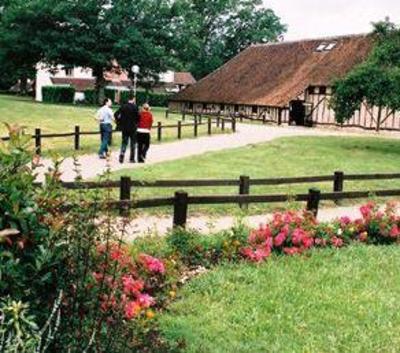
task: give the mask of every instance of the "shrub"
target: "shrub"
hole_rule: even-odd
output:
[[[65,86],[43,86],[42,89],[43,102],[52,103],[72,103],[74,102],[75,90],[73,87]]]
[[[150,104],[151,106],[158,107],[167,107],[170,96],[171,95],[165,94],[155,93],[143,91],[137,91],[136,98],[137,96],[137,104],[140,106],[146,103]],[[122,91],[121,94],[121,103],[124,103],[128,101],[128,99],[130,92],[128,91]]]

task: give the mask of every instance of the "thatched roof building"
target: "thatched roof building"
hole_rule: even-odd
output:
[[[332,82],[336,79],[342,77],[368,57],[374,45],[373,36],[364,34],[266,44],[252,45],[218,69],[173,97],[170,103],[170,110],[180,111],[233,113],[257,116],[267,116],[267,120],[286,122],[295,122],[300,125],[307,124],[335,124],[334,113],[329,107],[329,101]],[[363,127],[372,127],[373,115],[362,123]],[[349,125],[358,125],[358,122],[350,122]],[[367,112],[367,108],[362,113],[363,117]]]

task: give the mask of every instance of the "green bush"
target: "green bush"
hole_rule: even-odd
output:
[[[146,103],[150,104],[152,106],[163,107],[167,107],[170,95],[166,94],[155,93],[143,91],[138,91],[136,94],[137,100],[137,104],[140,106]],[[128,101],[128,99],[130,92],[128,91],[122,91],[121,94],[121,103],[124,103]]]
[[[90,104],[97,104],[97,96],[95,90],[91,89],[88,89],[84,91],[85,101],[85,103]]]
[[[42,89],[43,102],[52,103],[72,103],[74,102],[75,90],[73,87],[67,86],[43,86]]]

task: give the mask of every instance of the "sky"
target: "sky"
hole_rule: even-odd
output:
[[[288,25],[288,30],[285,36],[285,40],[291,40],[313,38],[335,35],[365,33],[371,31],[371,22],[382,20],[387,16],[395,23],[400,24],[400,0],[303,0],[263,0],[265,5],[273,10],[281,18],[282,22]]]

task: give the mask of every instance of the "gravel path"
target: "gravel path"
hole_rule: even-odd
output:
[[[165,235],[171,229],[172,223],[172,216],[140,216],[140,218],[132,219],[127,228],[127,239],[128,241],[141,236],[152,235]],[[196,216],[188,218],[187,228],[196,230],[203,234],[209,234],[229,229],[237,223],[238,219],[231,216],[212,217],[208,216]],[[349,207],[340,207],[320,209],[318,215],[318,221],[329,221],[343,216],[347,216],[353,219],[360,217],[359,206],[351,206]],[[272,214],[268,214],[248,216],[243,218],[243,222],[247,225],[253,228],[265,223],[271,218]]]
[[[366,133],[344,131],[342,130],[314,129],[298,127],[284,126],[274,126],[250,124],[237,124],[237,133],[201,137],[194,139],[186,139],[169,143],[160,144],[151,146],[146,164],[153,164],[161,162],[175,160],[187,157],[203,154],[207,152],[229,149],[270,141],[281,137],[294,136],[319,136],[346,135],[361,135],[365,137]],[[103,173],[107,167],[107,162],[98,158],[96,154],[78,156],[78,160],[81,166],[83,179],[91,179]],[[142,167],[144,164],[132,164],[128,163],[120,164],[118,161],[118,151],[115,147],[109,162],[110,171]],[[67,181],[73,181],[75,177],[73,162],[73,158],[66,158],[61,165],[62,180]],[[43,181],[44,172],[53,164],[48,158],[41,161],[42,167],[38,169],[38,180]],[[390,137],[399,137],[399,134],[395,135],[394,134]]]

